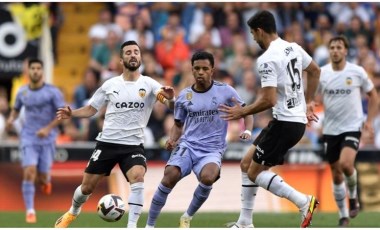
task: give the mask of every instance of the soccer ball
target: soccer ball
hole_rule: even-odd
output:
[[[117,195],[113,194],[107,194],[100,199],[98,203],[97,210],[99,217],[108,222],[115,222],[121,219],[125,212],[125,205],[121,197]]]

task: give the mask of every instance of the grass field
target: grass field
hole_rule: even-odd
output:
[[[53,212],[45,212],[39,211],[37,214],[38,223],[34,224],[26,224],[24,220],[25,216],[24,212],[0,212],[0,227],[24,228],[28,227],[39,228],[50,228],[54,227],[54,221],[63,213]],[[255,227],[274,227],[295,228],[299,227],[300,217],[298,213],[275,214],[263,213],[254,213],[254,223]],[[191,223],[191,227],[206,228],[224,228],[226,223],[236,221],[238,217],[239,213],[205,213],[201,212],[196,214]],[[96,213],[82,213],[78,218],[70,227],[77,228],[126,228],[127,214],[119,221],[114,223],[109,223],[102,220],[98,217]],[[380,215],[378,212],[361,212],[356,218],[351,220],[350,227],[360,228],[361,227],[380,227],[380,223],[379,219]],[[338,213],[316,213],[313,218],[312,227],[318,228],[333,227],[337,226],[338,218]],[[160,228],[174,228],[178,227],[178,220],[182,213],[172,213],[162,212],[158,220],[156,227]],[[145,212],[140,218],[138,227],[145,227],[147,215]]]

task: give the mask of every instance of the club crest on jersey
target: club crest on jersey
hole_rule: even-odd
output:
[[[141,98],[145,97],[146,93],[146,90],[142,88],[140,89],[139,90],[139,95]]]
[[[212,99],[212,105],[216,106],[217,105],[218,105],[217,99],[218,98],[214,97]]]
[[[193,95],[192,96],[192,92],[188,92],[186,95],[186,99],[189,100],[191,100]]]
[[[346,80],[346,85],[348,85],[348,86],[352,84],[352,78],[351,77],[347,77]]]

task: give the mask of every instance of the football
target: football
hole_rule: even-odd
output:
[[[115,222],[121,219],[125,212],[125,205],[121,197],[117,195],[113,194],[107,194],[100,199],[98,203],[97,210],[99,217],[108,222]]]

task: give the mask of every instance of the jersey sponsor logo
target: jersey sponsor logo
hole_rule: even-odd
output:
[[[263,75],[262,76],[262,77],[266,78],[268,76],[263,76],[266,75],[270,74],[274,71],[270,68],[269,64],[265,63],[264,63],[260,65],[258,69],[259,74]]]
[[[208,110],[206,111],[201,111],[193,112],[189,112],[188,116],[191,118],[194,118],[194,123],[209,123],[214,121],[214,115],[220,114],[218,110]]]
[[[140,88],[142,89],[139,89],[139,95],[141,98],[145,97],[146,93],[146,90],[144,88]]]
[[[210,110],[204,111],[200,110],[202,111],[193,112],[189,112],[189,117],[207,116],[211,116],[216,115],[220,112],[217,110]]]
[[[115,102],[115,107],[118,108],[144,108],[144,105],[146,105],[142,102],[117,102],[116,104]]]
[[[325,89],[324,92],[324,94],[331,95],[347,95],[351,94],[351,90],[349,89]]]
[[[352,79],[351,77],[347,77],[346,80],[346,85],[350,86],[351,85],[353,80]]]

